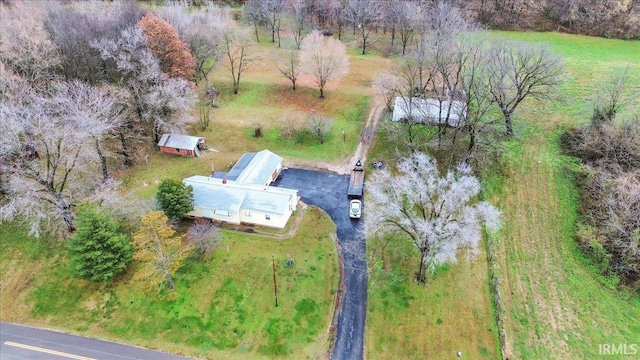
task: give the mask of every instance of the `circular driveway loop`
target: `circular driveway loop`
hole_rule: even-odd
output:
[[[298,190],[299,195],[305,203],[316,206],[327,212],[336,225],[338,241],[343,250],[344,262],[345,290],[338,316],[337,331],[334,348],[331,358],[340,360],[347,359],[363,359],[363,351],[365,319],[366,315],[367,287],[365,248],[365,240],[362,233],[363,219],[349,219],[349,200],[347,196],[347,189],[349,181],[349,176],[332,173],[289,168],[281,173],[274,185]]]

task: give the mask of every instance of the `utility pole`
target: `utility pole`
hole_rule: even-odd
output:
[[[274,287],[275,301],[275,306],[278,307],[278,299],[277,286],[276,277],[275,262],[273,254],[272,256],[272,260],[273,278]]]

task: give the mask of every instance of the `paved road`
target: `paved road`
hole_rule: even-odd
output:
[[[5,323],[0,323],[0,360],[32,359],[43,360],[59,360],[63,359],[92,360],[144,359],[155,360],[171,360],[188,359],[183,357],[126,345],[89,338],[81,337],[58,332],[34,328],[20,325]]]
[[[365,252],[365,240],[361,231],[363,224],[363,219],[357,220],[348,218],[349,202],[346,195],[349,180],[349,176],[323,172],[290,168],[282,173],[274,185],[296,189],[304,202],[318,207],[327,212],[337,226],[337,232],[339,243],[344,250],[345,283],[346,287],[337,322],[337,334],[332,359],[345,360],[355,359],[359,360],[363,358],[364,331],[366,313],[367,291],[366,261]]]

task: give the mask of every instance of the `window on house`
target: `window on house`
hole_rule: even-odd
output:
[[[269,214],[265,214],[265,218],[266,220],[270,220],[270,215]]]
[[[224,216],[231,217],[232,213],[231,211],[219,210],[214,210],[214,214],[221,216]]]

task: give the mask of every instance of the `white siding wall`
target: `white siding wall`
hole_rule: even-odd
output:
[[[292,214],[296,209],[298,198],[297,196],[290,196],[289,206],[284,215],[269,213],[255,211],[241,210],[238,212],[233,211],[230,216],[226,216],[219,211],[217,212],[212,209],[206,209],[195,205],[195,209],[187,214],[188,216],[209,218],[218,221],[224,221],[228,223],[238,224],[243,223],[259,225],[280,228],[284,228]]]
[[[284,215],[275,214],[253,211],[242,211],[240,215],[240,220],[244,223],[273,227],[278,228],[284,228],[291,214],[289,213]]]
[[[187,215],[196,217],[200,217],[209,218],[218,221],[224,221],[229,223],[238,224],[240,223],[240,217],[238,212],[234,211],[230,212],[230,214],[230,216],[226,216],[229,212],[224,212],[224,214],[218,210],[217,214],[213,209],[205,209],[195,205],[195,210],[191,211]]]

